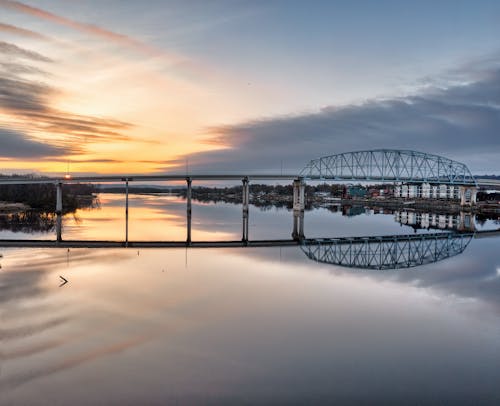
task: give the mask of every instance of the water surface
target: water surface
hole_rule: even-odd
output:
[[[497,404],[500,400],[500,275],[499,238],[472,239],[462,253],[432,264],[400,270],[361,270],[311,261],[299,247],[200,249],[2,249],[0,280],[1,323],[0,404],[135,404],[267,404],[271,403],[352,404],[395,403],[468,404],[472,403]],[[131,240],[185,240],[185,202],[173,196],[136,196],[131,197],[129,236]],[[304,214],[306,237],[369,236],[437,232],[409,227],[395,222],[394,215],[373,214],[372,210],[351,218],[322,208]],[[101,195],[101,209],[81,211],[65,217],[63,235],[67,239],[124,239],[124,202],[120,195]],[[193,204],[193,240],[236,240],[241,238],[241,206],[229,204]],[[284,209],[261,210],[250,207],[250,239],[291,238],[292,214]],[[33,234],[2,230],[0,238],[33,238]],[[53,238],[53,233],[36,232],[36,238]],[[60,274],[70,281],[60,288]],[[491,221],[477,228],[495,228]]]

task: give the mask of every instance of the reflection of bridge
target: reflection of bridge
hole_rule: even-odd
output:
[[[313,242],[302,244],[301,248],[308,257],[314,261],[347,267],[366,269],[395,269],[415,267],[440,261],[462,253],[475,234],[434,233],[432,234],[367,237],[341,238],[317,240]]]
[[[137,249],[148,248],[212,248],[285,247],[300,246],[303,252],[311,259],[315,261],[339,266],[366,269],[396,269],[414,267],[437,262],[462,253],[473,237],[477,238],[498,237],[500,233],[500,229],[464,234],[448,233],[355,237],[304,239],[300,241],[294,239],[276,240],[228,241],[196,241],[191,242],[181,241],[91,241],[76,240],[70,241],[44,240],[0,240],[0,247],[23,248],[133,248]]]

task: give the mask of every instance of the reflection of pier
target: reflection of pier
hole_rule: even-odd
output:
[[[367,269],[395,269],[415,267],[440,261],[462,253],[475,234],[436,233],[431,234],[389,236],[319,239],[302,244],[301,248],[308,257],[314,261],[347,267]]]
[[[425,229],[433,228],[438,229],[448,229],[452,230],[473,232],[475,229],[475,215],[470,213],[461,212],[457,214],[446,214],[424,213],[412,211],[394,211],[395,221],[402,224]]]

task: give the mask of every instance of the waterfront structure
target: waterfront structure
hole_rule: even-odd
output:
[[[406,183],[398,182],[394,187],[394,197],[408,199],[424,199],[447,200],[458,201],[462,206],[469,205],[476,204],[477,188],[462,185],[444,184],[432,184],[427,182],[419,183]]]

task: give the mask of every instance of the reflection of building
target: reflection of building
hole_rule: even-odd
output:
[[[424,183],[415,184],[401,183],[394,186],[394,196],[400,198],[411,198],[434,199],[455,200],[460,201],[461,205],[468,205],[476,203],[476,195],[477,191],[475,187],[471,187],[454,185]]]
[[[422,213],[410,211],[395,211],[395,221],[400,223],[418,228],[423,228],[427,229],[431,228],[446,229],[451,229],[461,231],[475,231],[475,215],[469,213],[461,212],[458,214],[440,214]]]
[[[359,197],[357,198],[362,198],[366,197],[367,193],[367,191],[365,187],[358,185],[350,185],[352,186],[348,186],[346,190],[347,198],[353,198]]]
[[[361,206],[349,206],[345,205],[343,206],[342,207],[342,215],[345,216],[349,216],[349,217],[363,214],[367,213],[365,207]]]

